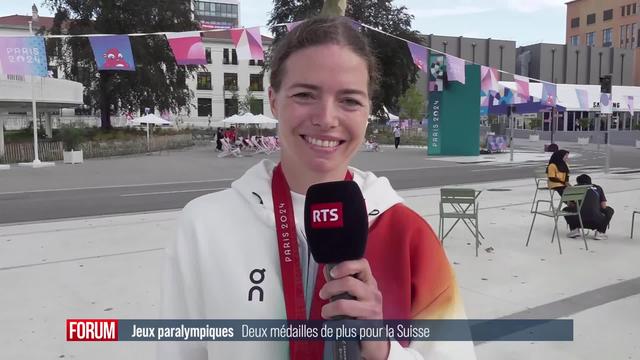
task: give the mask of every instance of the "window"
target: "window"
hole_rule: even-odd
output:
[[[603,47],[608,47],[612,46],[612,28],[608,28],[603,30]]]
[[[239,103],[237,98],[232,98],[230,99],[225,99],[224,103],[224,107],[225,117],[228,117],[233,115],[238,114],[238,103]]]
[[[635,16],[637,8],[636,5],[638,4],[634,3],[632,5],[632,14],[634,14]]]
[[[575,28],[580,26],[579,22],[580,18],[578,17],[571,19],[571,28]]]
[[[627,40],[625,34],[626,36],[626,26],[628,25],[622,25],[620,28],[620,46],[621,48],[624,47],[625,41]]]
[[[231,91],[237,91],[238,89],[238,78],[237,73],[224,73],[224,90]]]
[[[230,49],[225,48],[224,50],[223,48],[223,64],[231,64],[236,65],[238,64],[237,53],[235,49]],[[230,50],[231,50],[231,59],[229,58]]]
[[[594,32],[590,32],[586,34],[586,45],[590,46],[594,46],[595,44],[595,34]]]
[[[575,35],[570,38],[570,41],[571,45],[576,46],[580,45],[579,44],[579,35]]]
[[[607,10],[606,9],[603,13],[603,21],[611,20],[613,17],[613,10],[611,9]]]
[[[622,6],[621,9],[621,16],[625,16],[625,6]]]
[[[635,43],[635,36],[637,33],[637,28],[636,23],[633,23],[632,25],[631,34],[630,47],[634,48],[633,44]]]
[[[249,86],[251,91],[264,91],[263,84],[263,76],[260,74],[250,74],[250,86]]]
[[[198,72],[197,75],[197,90],[210,90],[212,89],[211,78],[211,73],[209,72]]]
[[[262,60],[257,60],[257,63],[256,60],[251,59],[250,61],[249,59],[249,65],[254,66],[262,66],[264,65],[264,61]]]
[[[630,15],[631,14],[631,10],[632,6],[631,4],[627,5],[626,6],[626,11],[627,15]]]
[[[595,13],[593,13],[588,15],[587,16],[587,25],[594,24],[596,21],[596,17]]]
[[[264,104],[263,99],[251,99],[250,104],[250,112],[255,115],[262,114],[264,113]]]
[[[211,64],[212,63],[211,58],[211,48],[206,48],[205,50],[206,60],[207,64]]]
[[[198,111],[198,116],[207,116],[211,115],[212,103],[212,99],[210,98],[199,98],[197,99]]]

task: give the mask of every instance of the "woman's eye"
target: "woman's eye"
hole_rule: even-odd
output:
[[[350,107],[355,107],[362,106],[362,103],[358,100],[350,98],[348,98],[343,100],[343,103]]]

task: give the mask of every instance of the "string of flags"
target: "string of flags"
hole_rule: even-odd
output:
[[[91,46],[98,70],[125,71],[135,71],[135,61],[129,37],[136,36],[165,36],[178,65],[203,65],[207,63],[206,55],[202,40],[202,33],[228,31],[235,48],[238,60],[264,60],[264,50],[259,25],[258,27],[226,29],[201,29],[196,31],[172,32],[139,33],[116,35],[103,34],[24,36],[0,36],[0,73],[22,75],[47,76],[47,62],[44,38],[60,38],[87,37]],[[481,65],[480,78],[481,88],[480,97],[481,107],[487,107],[492,100],[494,105],[501,104],[520,104],[530,102],[530,81],[542,82],[542,95],[539,102],[546,106],[556,106],[558,101],[556,84]],[[444,82],[455,81],[465,85],[465,67],[470,61],[406,40],[373,27],[351,20],[355,29],[366,28],[378,32],[405,42],[416,67],[430,78],[429,91],[442,91]],[[590,106],[589,92],[584,89],[575,89],[580,108],[589,110]],[[511,89],[499,83],[498,72],[514,76],[515,88]],[[600,97],[601,111],[610,111],[611,99],[610,95]],[[303,21],[279,24],[273,26],[285,26],[289,32]],[[627,110],[633,112],[634,96],[626,96]],[[430,64],[429,54],[436,56],[436,60]]]

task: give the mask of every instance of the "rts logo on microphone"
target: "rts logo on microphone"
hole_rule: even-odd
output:
[[[335,202],[331,203],[321,203],[310,205],[311,217],[311,227],[314,229],[337,228],[343,227],[343,206],[341,202]]]

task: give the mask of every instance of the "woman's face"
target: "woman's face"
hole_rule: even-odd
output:
[[[564,155],[563,159],[566,163],[569,159],[569,153],[568,153]]]
[[[309,171],[315,173],[328,173],[344,174],[349,162],[363,142],[370,108],[368,89],[368,69],[364,60],[347,47],[339,45],[321,45],[306,48],[293,53],[286,61],[280,89],[276,92],[273,88],[269,89],[270,106],[273,114],[279,121],[279,135],[282,146],[281,155],[283,163],[297,171]]]

